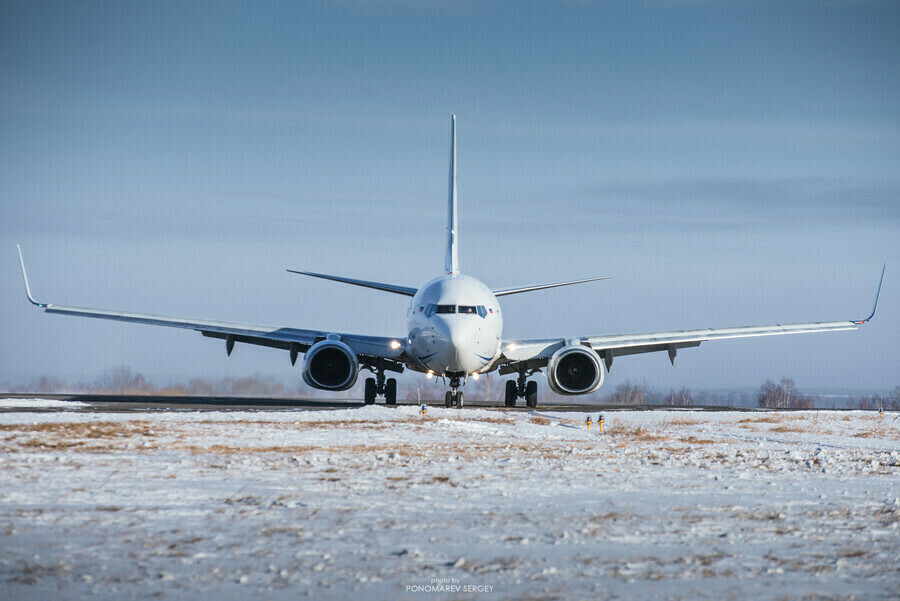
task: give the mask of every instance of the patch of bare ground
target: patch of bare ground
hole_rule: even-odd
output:
[[[766,521],[773,522],[781,522],[785,520],[786,516],[784,513],[773,511],[747,511],[741,510],[735,512],[735,516],[744,519],[748,520],[766,522]]]
[[[736,424],[745,424],[768,423],[778,423],[782,420],[775,416],[767,416],[763,417],[745,418],[737,421]]]
[[[430,483],[443,484],[448,484],[452,487],[457,487],[458,485],[452,481],[452,479],[448,476],[434,476],[431,480],[427,481]]]
[[[701,439],[691,435],[684,439],[682,439],[685,443],[697,445],[701,445],[714,444],[716,441],[709,439]]]
[[[135,435],[154,436],[159,427],[156,423],[156,430],[151,429],[151,421],[136,420],[124,422],[111,422],[107,421],[89,422],[61,422],[37,424],[6,424],[0,425],[0,432],[10,432],[16,434],[64,435],[70,438],[106,438],[116,436],[130,436]]]
[[[195,454],[213,454],[222,455],[245,454],[267,454],[272,453],[296,455],[302,455],[308,453],[374,453],[395,450],[395,448],[388,449],[384,446],[351,445],[345,446],[296,446],[292,445],[278,446],[222,445],[218,444],[206,447],[198,446],[189,446],[182,449]]]
[[[854,434],[853,436],[857,438],[878,438],[883,439],[900,438],[900,432],[896,429],[887,427],[882,425],[879,425],[873,428],[870,428]]]
[[[539,416],[533,416],[529,419],[529,423],[542,426],[546,426],[551,424],[551,420],[545,417]]]
[[[888,507],[886,506],[879,509],[875,512],[875,516],[881,524],[888,526],[893,524],[900,523],[900,508],[894,507]]]
[[[705,423],[694,418],[678,416],[669,421],[665,422],[667,425],[686,426],[701,425]]]
[[[90,453],[104,453],[119,445],[140,441],[145,442],[153,440],[166,432],[159,424],[153,424],[148,421],[137,420],[124,422],[112,422],[106,421],[75,423],[70,422],[35,424],[0,424],[0,433],[5,434],[2,448],[3,452],[14,452],[42,450],[47,451],[76,451]]]
[[[633,427],[625,426],[614,426],[606,430],[607,434],[614,438],[621,439],[627,439],[628,441],[655,442],[666,441],[670,438],[663,434],[651,431],[642,426]]]
[[[786,433],[800,433],[805,432],[808,430],[796,426],[784,425],[780,425],[770,430],[771,432]]]

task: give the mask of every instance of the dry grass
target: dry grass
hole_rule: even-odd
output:
[[[0,433],[6,433],[1,450],[5,452],[19,452],[23,450],[74,451],[89,453],[103,453],[122,445],[139,441],[144,442],[153,440],[166,430],[160,425],[141,420],[124,422],[113,422],[105,421],[78,423],[48,423],[40,424],[0,425]]]
[[[705,422],[697,420],[693,418],[687,417],[680,417],[680,416],[666,422],[666,425],[689,426],[699,425],[703,425]]]
[[[628,439],[632,441],[651,442],[667,441],[670,437],[656,432],[652,432],[643,426],[614,426],[606,429],[604,432],[613,437]]]
[[[551,424],[551,420],[545,417],[537,416],[532,416],[529,420],[530,423],[537,425],[546,426]]]
[[[807,430],[796,426],[782,425],[771,429],[770,432],[787,433],[799,433],[806,432]]]
[[[682,441],[691,444],[705,445],[708,444],[714,444],[716,441],[708,439],[699,439],[694,436],[690,436]]]
[[[745,418],[737,421],[736,423],[741,424],[773,423],[779,423],[784,420],[782,417],[770,416],[763,417]]]
[[[857,438],[878,438],[883,439],[900,438],[900,433],[897,429],[888,427],[883,425],[878,426],[862,431],[852,435]]]

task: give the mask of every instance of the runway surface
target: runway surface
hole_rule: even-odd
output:
[[[71,409],[82,403],[80,410],[105,412],[190,410],[195,411],[282,411],[288,409],[319,410],[351,409],[366,407],[362,399],[294,399],[272,398],[147,395],[52,394],[26,393],[0,393],[0,411],[51,411],[67,410],[66,406],[58,405],[53,407],[39,406],[24,407],[11,404],[4,408],[2,400],[41,398],[71,403]],[[621,405],[553,402],[538,405],[539,411],[570,412],[634,411],[655,410],[678,410],[678,407],[651,405]],[[517,408],[507,408],[492,402],[474,400],[465,402],[465,409],[495,409],[505,412],[530,412],[522,400]],[[683,409],[699,411],[753,411],[757,409],[744,407],[698,406]],[[398,407],[426,405],[430,407],[444,407],[444,400],[431,399],[418,402],[412,401],[398,401]],[[385,406],[382,401],[378,401],[377,406]]]

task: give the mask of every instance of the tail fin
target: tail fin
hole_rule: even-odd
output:
[[[451,137],[449,183],[447,235],[446,241],[445,268],[446,274],[455,275],[459,273],[458,250],[457,188],[456,179],[456,116],[451,114]]]

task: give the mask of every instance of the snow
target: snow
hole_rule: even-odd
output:
[[[84,412],[0,412],[0,599],[110,598],[221,599],[255,597],[268,599],[581,598],[691,599],[759,598],[893,599],[900,595],[900,418],[869,412],[788,412],[606,411],[604,427],[585,428],[586,413],[534,413],[430,407],[424,418],[416,407],[370,407],[335,411],[90,413]]]
[[[0,408],[22,408],[26,409],[41,408],[64,408],[64,409],[89,407],[88,403],[76,401],[64,401],[48,399],[34,398],[12,398],[8,399],[0,399]]]

